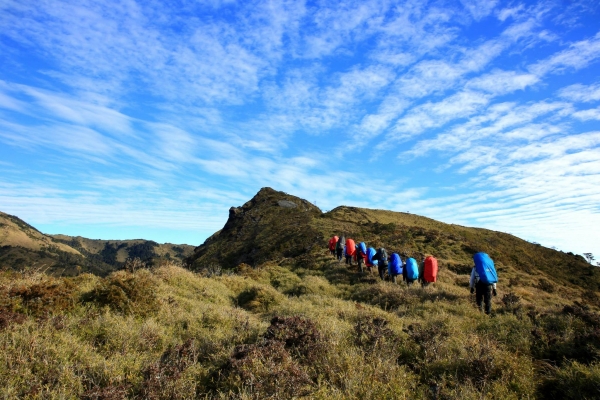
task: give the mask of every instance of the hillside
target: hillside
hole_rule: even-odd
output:
[[[600,390],[600,317],[595,270],[576,256],[547,249],[503,233],[445,224],[410,214],[342,207],[325,214],[300,198],[266,188],[241,207],[233,207],[225,227],[199,246],[188,260],[189,270],[169,263],[133,272],[121,270],[104,277],[84,273],[76,277],[54,277],[33,272],[4,271],[0,276],[0,369],[0,395],[5,398],[158,399],[483,399],[596,399]],[[355,266],[336,262],[326,249],[326,240],[334,233],[341,233],[374,246],[385,245],[389,250],[415,256],[431,252],[441,261],[438,282],[427,287],[395,285],[370,273],[361,276]],[[491,317],[477,310],[467,287],[470,258],[473,250],[486,250],[497,259],[500,279]],[[553,267],[562,263],[568,272],[553,274]]]
[[[167,261],[181,262],[192,253],[194,247],[189,245],[159,244],[155,242],[144,240],[94,240],[81,237],[72,237],[65,235],[45,235],[17,217],[0,212],[0,269],[12,269],[16,270],[38,268],[54,275],[76,275],[83,272],[88,272],[103,276],[123,267],[128,259],[139,258],[143,263],[152,264]]]
[[[470,273],[472,266],[472,255],[479,251],[487,252],[495,261],[507,284],[539,288],[548,293],[559,291],[566,299],[583,290],[600,291],[600,269],[589,264],[581,256],[558,251],[525,241],[509,234],[478,228],[472,228],[447,224],[414,214],[341,206],[323,214],[317,207],[300,198],[268,188],[262,188],[254,198],[241,207],[231,207],[228,222],[223,228],[195,250],[194,255],[188,260],[193,270],[201,270],[215,264],[229,270],[241,263],[255,265],[268,260],[276,260],[284,265],[303,266],[310,268],[316,254],[320,254],[326,249],[329,238],[336,234],[362,241],[375,248],[383,246],[390,252],[398,252],[402,257],[410,256],[420,260],[426,254],[434,255],[442,266],[460,275]]]

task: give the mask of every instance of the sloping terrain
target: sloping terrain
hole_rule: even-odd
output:
[[[266,188],[242,207],[232,209],[226,226],[197,248],[186,264],[194,271],[167,263],[133,272],[121,270],[104,277],[88,274],[71,277],[54,277],[33,272],[0,272],[0,363],[0,394],[3,398],[160,399],[495,399],[597,399],[600,392],[600,319],[595,270],[577,256],[548,249],[499,232],[444,224],[411,214],[341,207],[324,214],[304,200]],[[375,273],[359,274],[356,265],[339,264],[326,249],[327,238],[335,233],[410,256],[432,253],[441,261],[437,283],[424,287],[381,281]],[[472,251],[485,250],[496,259],[500,278],[491,316],[483,314],[476,307],[467,287]],[[553,273],[555,265],[565,265],[566,272]]]
[[[192,253],[194,247],[189,245],[159,244],[155,242],[144,240],[113,241],[88,239],[81,237],[72,237],[65,235],[45,235],[17,217],[0,212],[0,268],[20,270],[25,269],[39,269],[55,275],[76,275],[83,272],[88,272],[103,276],[123,267],[128,259],[138,258],[142,263],[153,264],[163,261],[181,262]]]
[[[571,297],[574,291],[589,290],[593,292],[600,291],[600,269],[589,264],[581,256],[558,251],[525,241],[509,234],[478,228],[472,228],[442,223],[425,217],[406,213],[341,206],[325,214],[305,200],[268,188],[262,188],[253,199],[240,208],[230,208],[230,215],[225,227],[196,249],[189,262],[193,270],[200,270],[216,264],[228,270],[243,262],[252,265],[269,260],[276,260],[283,264],[310,267],[315,255],[326,249],[328,239],[334,235],[344,236],[377,248],[383,246],[390,252],[397,252],[403,257],[413,257],[420,260],[427,254],[434,255],[439,261],[442,268],[447,268],[459,274],[469,274],[472,267],[472,255],[479,251],[487,252],[494,259],[506,285],[539,288],[548,293],[562,290],[563,297]],[[282,207],[287,203],[299,205],[296,207]]]
[[[15,216],[0,212],[0,245],[4,246],[19,247],[25,248],[30,250],[37,251],[53,246],[58,250],[73,254],[81,254],[76,250],[61,243],[57,243],[50,237],[45,235],[30,225]]]

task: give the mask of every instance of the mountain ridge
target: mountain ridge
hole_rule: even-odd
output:
[[[149,264],[157,263],[161,260],[169,260],[181,263],[192,251],[194,247],[190,245],[161,244],[143,239],[123,240],[112,240],[90,239],[79,236],[57,235],[48,235],[41,232],[31,225],[15,216],[0,212],[0,268],[11,269],[23,269],[40,268],[53,275],[76,275],[83,272],[90,272],[103,277],[124,266],[128,259],[137,257],[143,262]]]
[[[561,286],[574,286],[595,291],[600,291],[600,269],[589,264],[579,255],[559,251],[529,242],[507,233],[487,229],[448,224],[415,214],[344,206],[339,206],[325,213],[304,199],[268,188],[263,188],[249,201],[240,207],[231,207],[228,219],[222,230],[218,231],[194,250],[194,254],[186,260],[194,271],[216,264],[227,269],[231,269],[242,263],[256,266],[262,262],[285,260],[291,265],[311,264],[310,258],[320,254],[326,248],[328,239],[335,234],[362,241],[373,247],[386,247],[389,253],[396,252],[405,257],[410,256],[419,259],[430,253],[437,257],[441,265],[460,274],[469,273],[472,265],[472,254],[479,251],[487,252],[495,261],[500,272],[509,271],[512,279],[529,279],[528,275],[539,275],[547,281],[554,281]],[[287,201],[296,204],[301,204],[305,207],[284,207],[279,203]]]

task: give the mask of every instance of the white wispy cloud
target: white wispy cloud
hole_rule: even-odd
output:
[[[524,89],[539,82],[539,79],[536,75],[524,73],[518,73],[515,71],[507,71],[495,70],[490,73],[470,80],[466,83],[466,87],[471,89],[480,90],[495,95],[501,95]]]
[[[529,67],[530,71],[538,76],[542,76],[549,73],[559,73],[571,68],[576,70],[584,68],[597,60],[600,56],[600,33],[597,33],[594,37],[576,42],[571,44],[568,49],[559,52],[546,59],[534,64]]]
[[[576,118],[584,121],[591,120],[600,120],[600,107],[598,107],[594,109],[582,110],[575,112],[571,115]]]
[[[481,1],[477,0],[323,2],[252,0],[245,2],[215,0],[170,2],[41,0],[36,3],[6,0],[0,4],[0,141],[0,156],[7,159],[0,181],[0,207],[33,220],[132,225],[215,231],[224,224],[229,206],[242,204],[262,186],[269,186],[316,201],[326,209],[343,203],[421,213],[450,222],[481,225],[576,249],[593,245],[568,222],[570,217],[587,228],[598,221],[598,130],[600,90],[592,72],[600,55],[600,34],[590,24],[594,10],[583,3]]]
[[[561,89],[558,93],[559,96],[568,100],[576,102],[587,102],[600,101],[600,83],[590,85],[574,84]]]

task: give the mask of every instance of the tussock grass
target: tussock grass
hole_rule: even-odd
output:
[[[448,269],[440,271],[440,282],[428,287],[398,285],[358,276],[357,271],[318,254],[319,269],[265,263],[255,268],[243,264],[232,274],[207,277],[173,265],[133,272],[120,271],[103,278],[90,275],[59,279],[37,274],[7,274],[0,276],[0,323],[0,396],[7,398],[74,398],[93,399],[144,398],[161,399],[226,398],[396,399],[433,398],[433,394],[445,399],[577,397],[592,398],[598,389],[600,345],[597,334],[600,320],[595,309],[583,304],[554,307],[537,307],[521,297],[524,289],[517,286],[495,300],[493,317],[480,314],[464,286],[455,284],[466,277]]]

